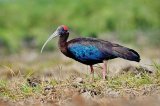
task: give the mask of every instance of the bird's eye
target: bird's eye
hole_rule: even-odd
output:
[[[68,30],[63,29],[62,32],[64,33],[68,33]]]
[[[61,35],[64,35],[69,32],[66,30],[62,30],[60,31]]]

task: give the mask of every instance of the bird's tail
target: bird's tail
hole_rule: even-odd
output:
[[[140,56],[135,50],[124,47],[115,47],[117,48],[113,48],[114,55],[117,57],[118,57],[132,61],[134,61],[139,62],[140,60]]]

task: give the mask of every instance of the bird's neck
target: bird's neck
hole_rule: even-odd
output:
[[[67,52],[67,41],[69,34],[68,35],[64,35],[59,37],[59,43],[58,41],[59,47],[59,48],[63,54],[66,54]]]

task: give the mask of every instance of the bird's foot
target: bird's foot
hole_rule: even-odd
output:
[[[107,76],[103,76],[103,77],[104,82],[107,78]]]

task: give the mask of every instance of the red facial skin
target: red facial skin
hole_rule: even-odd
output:
[[[64,30],[68,30],[68,27],[64,25],[62,25],[62,26]]]

